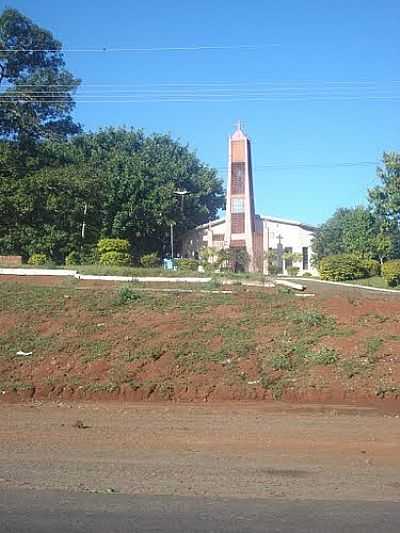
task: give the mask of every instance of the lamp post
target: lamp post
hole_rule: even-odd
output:
[[[181,198],[181,211],[183,214],[184,200],[185,195],[190,194],[190,192],[184,189],[182,190],[178,190],[174,191],[174,194]],[[170,226],[170,235],[171,251],[171,255],[172,261],[174,258],[174,232],[173,227],[175,223],[171,223]]]
[[[174,235],[173,228],[174,224],[173,221],[170,225],[170,236],[171,254],[171,258],[173,262],[174,256]]]
[[[83,217],[82,225],[81,230],[81,237],[80,250],[80,254],[82,257],[82,253],[85,236],[86,224],[86,218],[88,207],[87,202],[84,202]]]
[[[190,192],[184,189],[185,190],[178,190],[174,191],[174,195],[175,194],[181,197],[181,210],[183,213],[184,196],[191,193],[188,193]]]

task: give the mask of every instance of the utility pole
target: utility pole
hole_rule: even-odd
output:
[[[86,201],[84,204],[83,217],[83,219],[81,231],[81,236],[80,255],[82,256],[83,245],[85,236],[86,224],[86,219],[87,211],[88,207]]]
[[[190,194],[190,192],[184,189],[185,190],[178,190],[174,191],[174,194],[181,197],[181,213],[183,214],[184,203],[184,199],[185,195]],[[173,228],[173,223],[171,223],[171,251],[172,259],[174,259],[174,247]]]
[[[82,242],[83,243],[85,235],[86,223],[87,208],[88,208],[86,201],[84,204],[83,219],[81,234]]]
[[[173,261],[174,257],[174,234],[173,229],[174,223],[171,223],[170,226],[170,234],[171,252],[171,258]]]

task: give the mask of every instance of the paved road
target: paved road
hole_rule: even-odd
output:
[[[184,497],[131,496],[116,494],[98,494],[56,491],[13,489],[2,489],[0,496],[0,533],[84,533],[183,532],[205,532],[209,533],[226,532],[235,533],[255,532],[308,533],[319,532],[328,533],[337,532],[344,533],[400,532],[400,507],[397,503],[302,501],[190,498]]]

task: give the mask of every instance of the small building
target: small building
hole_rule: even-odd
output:
[[[289,267],[294,266],[298,267],[300,275],[307,271],[316,275],[316,271],[311,264],[311,249],[312,239],[317,228],[297,221],[288,220],[267,216],[260,216],[255,213],[250,139],[244,134],[239,123],[236,130],[229,140],[229,158],[226,212],[226,217],[199,226],[188,232],[183,236],[181,249],[182,256],[198,258],[202,248],[209,248],[217,252],[222,249],[233,248],[241,248],[246,250],[249,260],[246,270],[250,272],[257,272],[286,274]]]

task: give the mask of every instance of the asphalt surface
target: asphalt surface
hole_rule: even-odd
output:
[[[115,493],[99,494],[76,492],[15,489],[2,489],[0,496],[0,533],[56,533],[94,532],[99,533],[146,532],[181,533],[198,532],[216,533],[221,532],[289,532],[304,533],[320,532],[327,533],[338,532],[345,533],[400,532],[400,506],[396,503],[386,502],[294,501],[280,500],[216,499],[160,496],[129,496]]]

